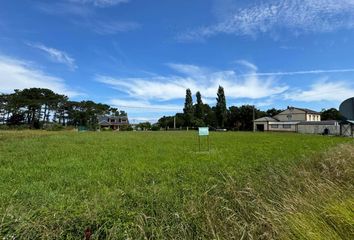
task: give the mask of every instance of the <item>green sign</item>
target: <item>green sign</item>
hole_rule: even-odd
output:
[[[209,134],[209,128],[207,127],[199,127],[199,136],[208,136]]]

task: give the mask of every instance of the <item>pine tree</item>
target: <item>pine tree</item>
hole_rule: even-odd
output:
[[[191,126],[194,111],[193,104],[192,94],[190,89],[187,89],[186,91],[186,95],[184,109],[183,108],[185,120],[185,125],[188,126],[186,127]]]
[[[219,86],[216,100],[217,100],[216,107],[216,114],[218,125],[218,127],[224,128],[227,118],[227,114],[226,101],[224,92],[224,88],[221,86]]]

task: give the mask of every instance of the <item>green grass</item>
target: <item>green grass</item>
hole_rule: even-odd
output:
[[[294,134],[216,133],[210,135],[211,152],[199,152],[196,132],[104,132],[98,133],[14,131],[0,133],[0,235],[7,239],[82,239],[86,228],[93,232],[92,239],[275,239],[354,239],[353,213],[354,147],[352,139]],[[207,148],[204,140],[203,147]]]

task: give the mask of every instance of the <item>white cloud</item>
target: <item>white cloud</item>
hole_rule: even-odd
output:
[[[183,110],[181,106],[180,105],[170,104],[153,104],[148,101],[138,100],[130,100],[114,99],[109,100],[109,104],[120,109],[127,109],[131,110],[128,112],[139,112],[143,111],[154,112],[174,112]]]
[[[222,33],[229,34],[255,36],[264,33],[273,33],[282,30],[289,30],[297,35],[302,33],[315,32],[331,32],[340,29],[354,29],[354,0],[289,0],[279,1],[273,0],[266,2],[262,2],[244,7],[237,7],[232,14],[227,14],[227,17],[223,17],[219,22],[213,25],[205,26],[182,34],[177,37],[181,40],[191,40],[202,39]]]
[[[44,52],[49,56],[52,61],[64,64],[68,66],[71,70],[75,70],[77,67],[75,63],[75,59],[74,59],[67,54],[66,52],[53,48],[48,47],[42,44],[33,44],[29,43],[28,45],[34,48],[36,48]]]
[[[165,101],[173,99],[183,98],[184,94],[185,94],[186,86],[189,86],[194,83],[191,80],[190,84],[186,83],[187,80],[179,77],[167,77],[159,76],[151,78],[116,78],[105,76],[99,76],[97,79],[99,82],[104,83],[117,90],[124,92],[128,94],[132,97],[142,99],[156,99]]]
[[[173,64],[168,65],[180,75],[175,75],[165,76],[157,75],[153,77],[129,78],[118,78],[106,76],[98,76],[97,81],[108,85],[113,88],[125,93],[134,98],[149,100],[153,99],[163,101],[185,98],[185,89],[190,88],[194,93],[199,90],[204,98],[215,98],[217,89],[220,84],[225,88],[226,95],[230,98],[244,98],[259,99],[283,93],[289,88],[285,85],[281,85],[277,84],[274,78],[270,76],[261,78],[255,74],[254,65],[250,70],[250,74],[246,76],[238,75],[234,70],[220,71],[213,71],[193,65]],[[250,62],[248,66],[252,66]]]
[[[61,78],[55,77],[48,74],[32,66],[30,63],[16,59],[5,56],[0,56],[0,93],[8,93],[13,92],[14,89],[19,89],[35,87],[46,88],[50,89],[58,93],[64,94],[71,97],[81,95],[81,94],[71,89],[65,83]]]
[[[131,100],[123,99],[111,99],[108,104],[121,110],[128,112],[129,119],[131,123],[146,122],[144,121],[155,122],[162,116],[165,115],[173,115],[178,112],[183,112],[183,104],[179,105],[175,104],[163,103],[152,103],[146,100],[139,100],[129,99]]]
[[[307,102],[324,101],[328,101],[339,102],[354,96],[354,88],[353,84],[349,84],[348,82],[342,81],[338,81],[334,82],[327,79],[325,79],[315,82],[317,83],[312,84],[308,90],[297,90],[284,94],[285,99],[296,101]]]

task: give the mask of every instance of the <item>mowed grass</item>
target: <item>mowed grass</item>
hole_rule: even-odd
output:
[[[197,132],[69,132],[15,131],[0,133],[0,235],[6,239],[83,239],[85,230],[92,233],[91,239],[299,239],[354,239],[354,233],[354,145],[352,139],[309,135],[265,133],[210,133],[210,151],[199,151]],[[202,150],[207,150],[207,141],[202,138]]]

